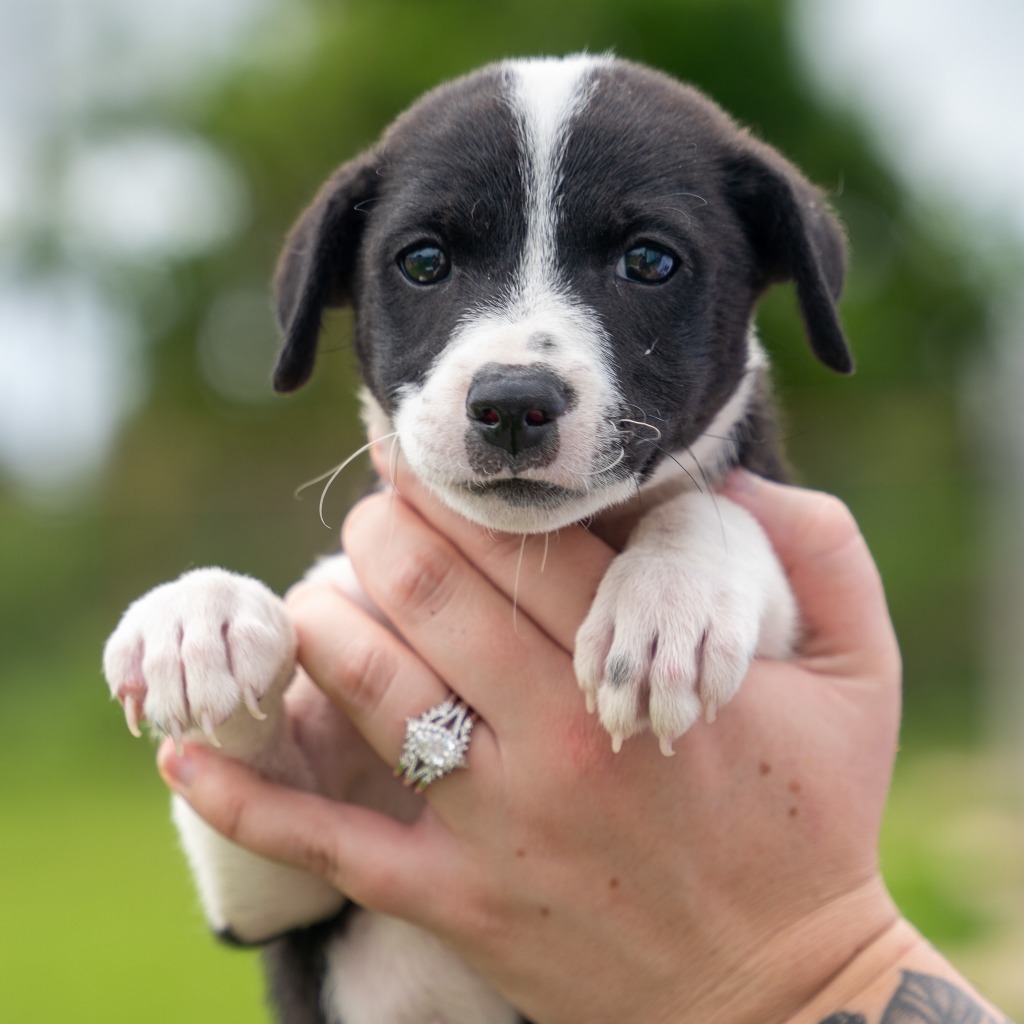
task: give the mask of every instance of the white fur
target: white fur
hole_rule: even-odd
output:
[[[720,706],[734,696],[754,656],[783,657],[790,653],[796,634],[797,609],[786,579],[766,535],[748,512],[723,498],[690,490],[646,512],[600,584],[596,599],[575,640],[575,668],[578,682],[612,738],[614,748],[648,725],[659,738],[663,752],[670,753],[672,742],[704,715],[712,719]]]
[[[281,698],[294,673],[296,638],[282,601],[259,581],[212,567],[193,571],[154,589],[130,605],[103,652],[105,671],[112,693],[121,699],[130,693],[141,702],[146,719],[168,735],[220,746],[225,753],[255,767],[268,776],[300,788],[314,789],[314,778],[285,721]],[[173,817],[195,877],[204,911],[212,928],[248,942],[261,941],[337,911],[344,901],[340,893],[319,878],[257,857],[213,831],[182,800],[174,800]],[[244,702],[246,690],[257,699],[263,718],[256,718]]]
[[[519,305],[526,315],[546,303],[557,277],[555,233],[557,225],[557,191],[559,183],[559,170],[572,116],[587,100],[589,80],[595,70],[608,63],[608,59],[580,55],[571,58],[517,61],[509,63],[513,76],[512,107],[518,118],[524,149],[531,155],[530,176],[526,182],[528,223],[524,260],[520,269],[516,295]]]
[[[323,995],[331,1024],[431,1024],[515,1024],[520,1016],[438,939],[400,920],[380,914],[361,914],[350,925],[346,935],[330,944],[327,953],[329,983]]]
[[[220,730],[230,734],[231,742],[243,757],[262,745],[268,727],[238,713],[245,700],[265,701],[271,709],[294,673],[296,637],[283,602],[259,581],[214,567],[190,571],[174,581],[160,585],[129,606],[104,650],[104,669],[112,694],[123,701],[128,695],[140,703],[146,719],[166,733],[177,736]]]
[[[298,927],[332,916],[344,906],[345,898],[338,890],[317,876],[267,860],[225,839],[194,812],[184,800],[176,796],[172,802],[172,816],[195,881],[205,917],[212,929],[246,943],[263,942]],[[274,776],[281,781],[298,782]]]

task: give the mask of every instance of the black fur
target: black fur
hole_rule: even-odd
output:
[[[365,205],[371,201],[379,185],[379,163],[371,152],[344,165],[329,179],[310,208],[292,229],[281,256],[274,284],[279,325],[285,344],[280,353],[274,379],[275,389],[285,392],[295,390],[307,381],[312,372],[323,312],[326,308],[351,303],[351,284],[365,222]]]
[[[328,941],[342,930],[355,907],[347,903],[340,914],[330,920],[294,931],[268,944],[264,950],[268,1001],[276,1012],[277,1018],[285,1024],[328,1024],[320,999],[327,968],[325,954]]]

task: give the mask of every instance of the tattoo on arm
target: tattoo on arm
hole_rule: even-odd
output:
[[[881,1017],[880,1024],[1012,1024],[1008,1019],[999,1020],[968,994],[949,981],[905,970],[900,985]],[[819,1024],[868,1024],[867,1019],[862,1013],[838,1012],[823,1020]]]

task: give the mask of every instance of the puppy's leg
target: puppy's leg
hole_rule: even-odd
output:
[[[104,669],[112,692],[124,707],[129,726],[137,735],[140,720],[176,740],[212,744],[276,780],[307,789],[315,789],[314,776],[288,724],[281,699],[295,672],[296,636],[282,601],[258,581],[214,568],[196,570],[152,590],[130,606],[104,648]],[[243,942],[259,942],[289,929],[334,914],[345,901],[336,889],[311,875],[264,860],[230,842],[210,828],[178,797],[172,811],[212,929]]]
[[[622,554],[615,559],[600,586],[593,606],[576,638],[575,669],[590,708],[597,710],[616,747],[649,723],[665,753],[671,753],[672,742],[702,716],[712,719],[720,706],[734,696],[754,656],[786,657],[792,649],[797,629],[796,606],[783,571],[764,532],[748,512],[725,499],[689,491],[649,511],[639,523]]]

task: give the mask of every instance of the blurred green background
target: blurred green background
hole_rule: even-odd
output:
[[[0,0],[0,97],[0,165],[0,348],[4,369],[0,440],[0,1022],[257,1021],[265,1019],[255,957],[219,948],[206,934],[173,838],[149,745],[131,740],[99,674],[101,645],[126,603],[154,583],[206,562],[246,571],[284,589],[335,537],[317,519],[315,494],[295,501],[294,488],[338,462],[359,443],[347,319],[334,319],[314,383],[288,400],[271,396],[268,379],[276,344],[265,287],[285,228],[331,168],[369,142],[400,109],[435,82],[501,56],[611,49],[694,81],[790,157],[826,189],[849,229],[854,255],[842,312],[860,367],[854,379],[834,379],[808,356],[788,290],[771,295],[759,319],[787,410],[789,450],[805,482],[840,494],[856,512],[883,572],[906,659],[906,725],[882,852],[890,887],[912,920],[1011,1016],[1024,1016],[1024,809],[1020,752],[1024,726],[1020,685],[1022,434],[1015,329],[1024,234],[998,216],[986,219],[899,171],[852,91],[824,87],[820,43],[844,32],[843,1],[705,0],[489,0],[347,0],[176,0],[157,6],[122,0]],[[909,67],[934,45],[935,8],[894,0],[888,10],[919,18],[898,56]],[[329,492],[326,517],[335,527],[369,471],[354,467]],[[997,16],[986,26],[995,44],[1010,30]],[[974,54],[982,77],[989,55]]]

